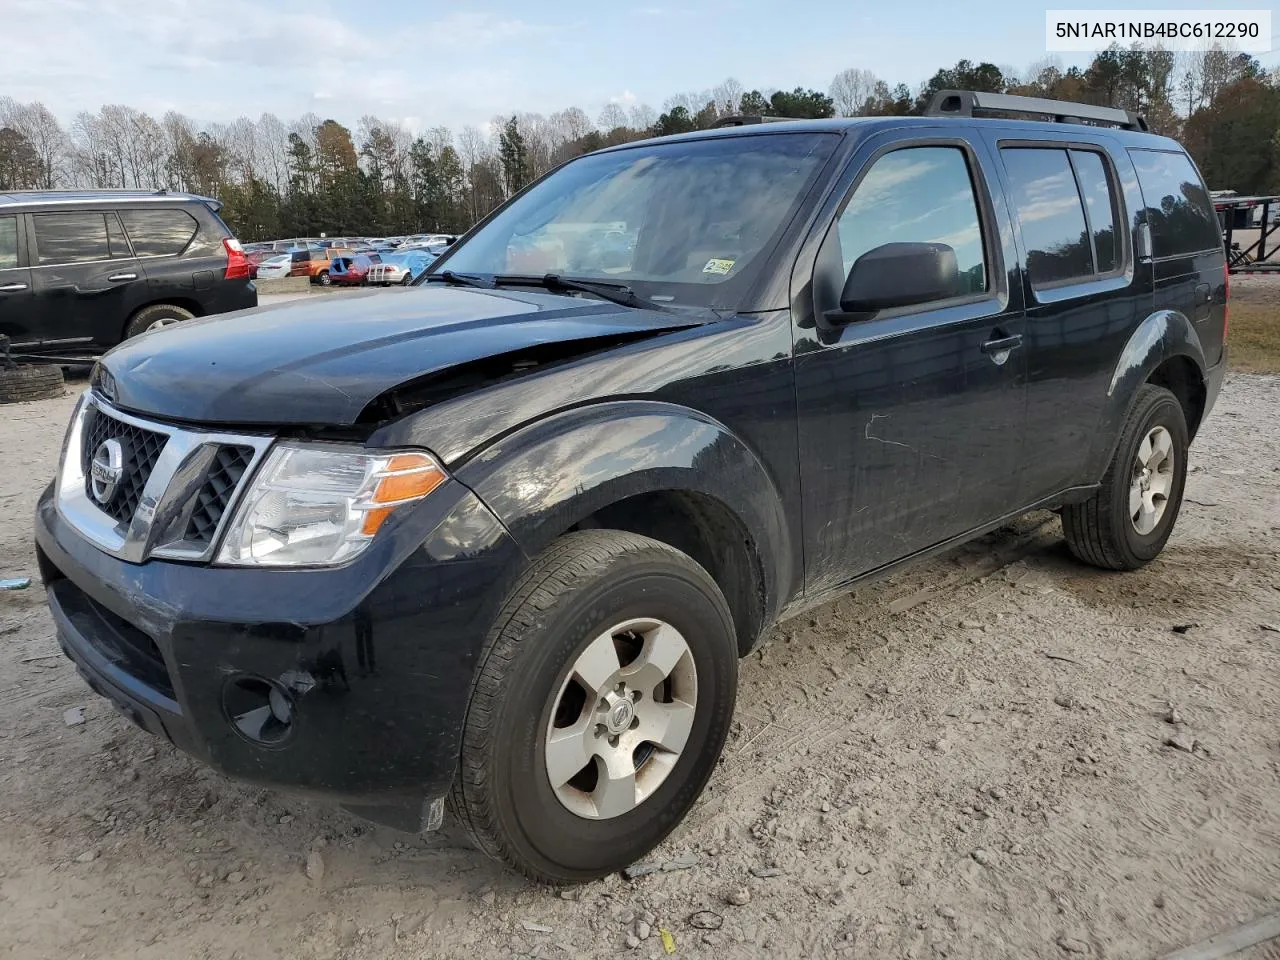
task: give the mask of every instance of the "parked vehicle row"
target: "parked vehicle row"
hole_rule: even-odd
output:
[[[424,234],[399,238],[344,238],[324,240],[273,241],[251,244],[246,249],[252,276],[271,280],[289,276],[306,276],[314,283],[322,285],[333,283],[352,285],[364,282],[365,269],[380,262],[377,258],[388,255],[415,255],[405,268],[398,259],[391,264],[395,269],[382,272],[377,282],[384,285],[410,282],[425,271],[427,265],[457,239],[452,235]],[[367,259],[355,263],[360,256]],[[266,272],[261,272],[269,261]]]
[[[27,351],[62,356],[92,355],[142,332],[198,316],[248,308],[258,304],[249,258],[219,216],[220,202],[191,194],[139,191],[80,192],[30,191],[0,194],[0,332],[17,344],[42,344]]]

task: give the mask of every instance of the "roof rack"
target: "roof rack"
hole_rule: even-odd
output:
[[[754,115],[734,115],[721,118],[713,124],[713,128],[735,127],[740,126],[772,122],[783,122],[794,118]]]
[[[1144,116],[1123,109],[1048,99],[973,91],[943,90],[934,94],[923,114],[930,117],[953,116],[973,117],[975,112],[1036,114],[1046,116],[1059,123],[1088,123],[1112,125],[1126,130],[1145,131],[1149,129]]]

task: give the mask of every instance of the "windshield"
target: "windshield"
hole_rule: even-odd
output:
[[[500,211],[486,226],[433,264],[432,273],[541,276],[547,274],[628,284],[642,298],[664,303],[731,306],[806,193],[808,187],[839,141],[835,135],[780,133],[661,143],[588,156],[566,165]]]

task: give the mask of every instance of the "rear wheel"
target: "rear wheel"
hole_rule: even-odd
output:
[[[1088,501],[1062,508],[1063,531],[1072,553],[1082,561],[1105,569],[1134,570],[1146,564],[1160,553],[1171,534],[1180,509],[1185,483],[1189,435],[1182,406],[1168,389],[1144,383],[1135,398],[1121,432],[1120,441],[1100,487]]]
[[[410,285],[413,279],[413,275],[407,271],[405,275],[400,282],[400,285],[405,286]]]
[[[323,286],[329,286],[332,281],[328,271],[323,271],[317,275],[316,282]]]
[[[617,871],[644,855],[676,826],[696,800],[716,764],[732,718],[737,680],[737,649],[731,615],[721,593],[706,571],[684,554],[652,539],[617,531],[585,531],[567,535],[538,557],[515,587],[491,633],[466,719],[460,770],[451,802],[480,849],[536,879],[551,882],[585,881]]]
[[[125,331],[125,339],[191,319],[195,316],[191,311],[171,304],[153,304],[138,311],[130,320]]]

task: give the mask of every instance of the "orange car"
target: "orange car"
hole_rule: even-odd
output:
[[[337,257],[351,256],[353,252],[345,248],[331,247],[322,247],[318,245],[308,245],[305,251],[295,251],[295,258],[291,272],[291,276],[308,276],[312,283],[328,286],[331,282],[329,271],[331,260]],[[306,255],[305,259],[296,255],[304,252]]]

